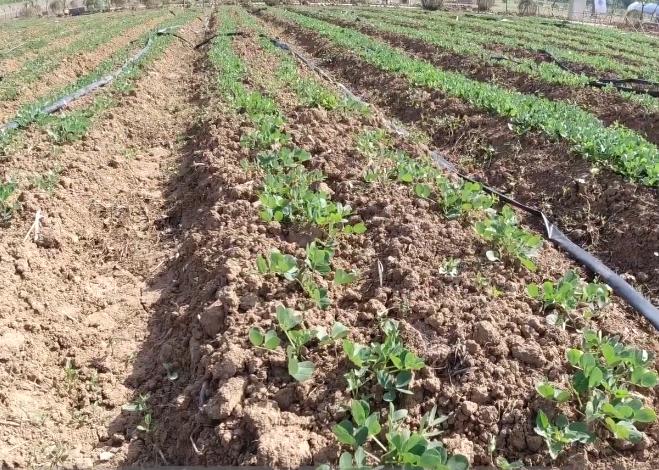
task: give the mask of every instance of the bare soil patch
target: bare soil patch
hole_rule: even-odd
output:
[[[88,468],[104,462],[114,468],[124,457],[123,450],[134,437],[108,432],[109,423],[122,414],[122,407],[135,397],[125,378],[134,372],[134,358],[148,333],[149,313],[144,304],[145,284],[175,252],[155,225],[164,204],[163,190],[174,166],[180,158],[191,113],[189,98],[194,79],[190,68],[195,53],[177,40],[145,73],[131,96],[124,97],[121,107],[111,109],[101,116],[82,142],[55,148],[36,130],[24,139],[29,144],[3,163],[2,178],[11,176],[25,182],[54,170],[60,175],[51,192],[32,187],[21,195],[22,210],[10,228],[3,228],[0,246],[0,270],[4,280],[0,311],[0,458],[3,468],[31,468],[45,466]],[[105,46],[97,56],[89,57],[89,66],[149,28],[150,22]],[[38,209],[43,216],[39,238],[25,237]],[[196,35],[184,30],[191,39]]]

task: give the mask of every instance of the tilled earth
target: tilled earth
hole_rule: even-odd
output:
[[[266,354],[249,346],[247,332],[251,326],[269,327],[278,304],[300,309],[309,303],[296,286],[256,273],[255,258],[275,248],[299,256],[314,234],[299,228],[260,221],[258,195],[261,173],[243,162],[255,156],[240,145],[240,138],[252,129],[245,116],[228,110],[215,89],[216,83],[203,48],[196,51],[176,41],[162,58],[153,63],[125,104],[107,112],[84,141],[56,151],[36,133],[25,140],[33,143],[2,168],[30,176],[60,164],[62,179],[52,193],[26,192],[20,217],[0,240],[0,270],[6,283],[0,306],[0,459],[7,468],[53,465],[82,468],[136,464],[269,465],[288,468],[336,461],[340,451],[330,427],[343,418],[349,397],[343,375],[349,367],[338,348],[311,348],[307,357],[318,366],[312,380],[297,384],[288,376],[284,355]],[[391,182],[368,186],[361,178],[365,160],[357,150],[354,135],[385,126],[379,109],[370,116],[305,108],[288,89],[280,89],[273,96],[286,118],[286,130],[293,144],[312,153],[311,167],[324,171],[333,200],[350,204],[369,230],[360,237],[343,237],[336,248],[334,265],[362,273],[358,284],[332,290],[333,304],[328,310],[305,308],[308,324],[328,327],[338,320],[349,327],[353,341],[378,340],[377,316],[383,312],[400,321],[404,342],[428,363],[401,404],[409,410],[408,424],[414,425],[434,404],[449,417],[442,440],[450,449],[466,454],[475,465],[488,465],[487,446],[493,436],[502,455],[540,465],[551,464],[543,442],[531,429],[537,409],[553,412],[533,389],[544,376],[559,382],[567,377],[563,349],[578,342],[578,333],[548,327],[538,304],[525,295],[525,284],[558,277],[576,265],[546,242],[535,274],[483,261],[485,248],[468,222],[447,221],[433,203],[413,197],[408,187]],[[401,82],[376,72],[299,29],[266,17],[268,31],[323,59],[323,65],[393,117],[402,117],[387,88],[370,86],[366,74],[400,92],[400,104],[410,95]],[[647,439],[633,448],[616,442],[569,451],[558,464],[597,468],[656,468],[659,425],[646,428]],[[615,298],[597,326],[635,345],[659,352],[655,330]],[[244,86],[263,91],[277,64],[258,47],[258,37],[247,32],[233,37],[233,47],[250,70]],[[141,396],[145,398],[152,420],[147,433],[141,414],[121,409]],[[393,137],[393,145],[419,157],[427,153],[427,146]],[[440,276],[438,268],[449,257],[461,259],[458,277]],[[45,215],[38,241],[26,236],[37,208]],[[428,102],[448,111],[459,103],[427,94]],[[201,22],[193,22],[183,36],[200,41]],[[652,391],[646,400],[656,408],[659,401]],[[463,149],[454,141],[454,157]],[[417,116],[407,122],[430,122]]]

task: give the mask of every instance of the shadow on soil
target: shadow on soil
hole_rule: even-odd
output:
[[[145,410],[124,410],[107,428],[108,441],[100,441],[99,446],[111,447],[117,443],[117,436],[124,436],[126,443],[112,463],[123,465],[153,465],[204,464],[201,452],[190,442],[203,427],[209,427],[198,412],[199,403],[189,397],[201,397],[205,391],[203,368],[199,363],[199,339],[203,335],[194,316],[212,299],[224,276],[220,262],[211,238],[218,230],[213,217],[213,209],[229,198],[223,188],[227,186],[220,174],[213,171],[209,161],[210,149],[222,144],[211,138],[210,129],[213,122],[191,123],[185,132],[186,141],[176,154],[178,169],[172,176],[165,191],[166,201],[163,211],[167,216],[155,222],[164,242],[176,247],[176,254],[159,267],[158,274],[143,284],[141,302],[149,316],[147,336],[134,360],[132,372],[124,384],[134,392],[133,403],[148,395]],[[199,86],[190,90],[189,102],[202,116],[207,105]],[[194,66],[194,74],[199,77],[206,76],[205,56],[201,53]]]

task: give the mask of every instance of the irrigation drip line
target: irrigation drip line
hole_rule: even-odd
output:
[[[222,36],[232,37],[237,36],[244,36],[248,34],[243,31],[230,31],[232,32],[217,33],[212,35],[201,42],[194,46],[194,49],[198,49],[205,45],[217,37]]]
[[[612,86],[620,91],[630,92],[640,94],[646,94],[655,97],[659,97],[659,83],[638,78],[630,79],[610,79],[599,78],[592,79],[586,84],[589,86],[601,88]],[[539,49],[538,52],[545,55],[560,68],[570,73],[578,75],[581,73],[575,71],[563,62],[559,60],[550,52],[544,49]],[[636,88],[634,85],[638,85]]]
[[[91,83],[76,90],[71,93],[60,98],[54,102],[41,108],[36,114],[41,115],[48,115],[67,107],[73,102],[109,84],[130,67],[140,61],[152,46],[153,38],[157,36],[170,35],[177,37],[185,41],[185,40],[172,31],[181,27],[183,25],[178,25],[156,30],[154,34],[149,35],[146,45],[133,56],[125,62],[123,66]],[[13,120],[0,127],[0,135],[10,130],[19,128],[21,125],[17,120]]]
[[[455,174],[462,179],[480,184],[485,191],[495,195],[500,199],[542,220],[546,238],[565,251],[575,260],[594,273],[632,307],[647,319],[655,328],[659,331],[659,310],[654,306],[638,291],[596,257],[574,243],[539,209],[522,203],[492,187],[486,185],[480,181],[462,173],[450,162],[438,152],[433,150],[431,156],[434,163],[441,168]],[[275,45],[291,54],[320,76],[338,87],[346,96],[363,104],[368,105],[344,85],[336,81],[323,70],[289,45],[279,39],[272,38],[264,34],[259,35],[267,38]],[[403,136],[409,136],[409,131],[404,127],[385,119],[388,126],[395,132]]]

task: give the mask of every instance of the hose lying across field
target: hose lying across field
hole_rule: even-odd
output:
[[[48,115],[67,107],[73,102],[109,84],[130,67],[139,61],[151,48],[154,37],[169,34],[179,38],[184,39],[172,32],[183,25],[178,25],[156,30],[154,34],[149,35],[146,45],[132,57],[126,61],[122,67],[75,91],[58,99],[58,100],[41,108],[37,114]],[[17,120],[13,120],[0,127],[0,135],[7,131],[21,127],[21,123]]]
[[[622,278],[610,269],[600,260],[574,243],[554,224],[547,217],[543,212],[536,208],[528,206],[458,171],[456,167],[445,158],[438,151],[432,151],[431,155],[436,165],[455,174],[463,179],[481,184],[484,190],[495,195],[500,199],[541,219],[544,225],[546,238],[569,253],[573,258],[598,276],[631,306],[645,317],[659,331],[659,310]],[[323,78],[334,84],[348,97],[363,103],[358,97],[344,85],[331,78],[327,73],[289,45],[281,40],[262,35],[268,39],[276,46],[288,52]],[[398,125],[388,122],[389,127],[397,133],[404,136],[409,135],[407,130]]]

